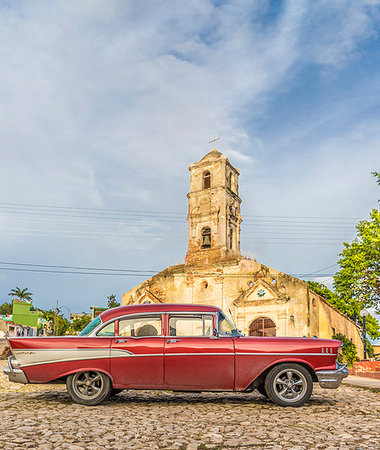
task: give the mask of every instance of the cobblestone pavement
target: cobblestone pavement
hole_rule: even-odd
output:
[[[343,385],[337,390],[322,390],[316,385],[310,401],[302,408],[282,408],[272,404],[256,392],[249,394],[221,393],[178,393],[155,391],[126,391],[95,407],[87,407],[73,403],[62,385],[21,385],[8,382],[1,369],[0,382],[0,448],[83,449],[109,448],[118,449],[153,449],[166,448],[191,450],[209,448],[222,449],[245,448],[286,449],[380,449],[380,395],[378,391]],[[6,364],[1,360],[0,369]]]

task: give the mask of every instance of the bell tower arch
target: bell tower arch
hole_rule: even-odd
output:
[[[198,162],[190,165],[190,191],[187,195],[188,201],[188,251],[186,257],[186,264],[206,264],[231,257],[241,257],[240,250],[240,225],[242,221],[240,210],[241,200],[239,196],[239,187],[238,178],[240,173],[238,169],[232,166],[227,157],[214,148]]]

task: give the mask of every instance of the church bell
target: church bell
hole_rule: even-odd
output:
[[[203,244],[205,246],[211,246],[211,243],[210,236],[206,235],[205,237],[204,235]]]

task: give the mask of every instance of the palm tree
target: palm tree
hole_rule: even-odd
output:
[[[30,291],[29,293],[27,288],[21,290],[19,287],[16,287],[16,289],[12,289],[8,295],[13,297],[17,297],[21,300],[20,301],[23,299],[29,301],[33,300],[31,298],[32,294],[33,295]]]

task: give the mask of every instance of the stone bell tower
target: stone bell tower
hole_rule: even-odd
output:
[[[188,251],[186,257],[186,264],[207,264],[229,258],[240,257],[240,225],[242,221],[240,210],[241,199],[238,194],[238,184],[239,170],[233,167],[226,156],[214,149],[197,162],[190,165],[190,191],[187,196],[189,201],[188,208]]]

